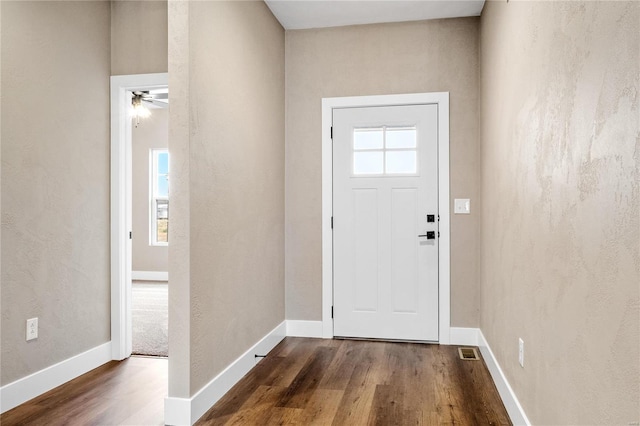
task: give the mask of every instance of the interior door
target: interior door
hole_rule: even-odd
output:
[[[334,336],[429,341],[438,341],[438,152],[437,104],[421,105],[333,109],[333,196]]]

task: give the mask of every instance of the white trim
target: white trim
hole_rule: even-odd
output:
[[[331,224],[331,220],[333,209],[333,189],[332,191],[333,171],[332,164],[333,160],[332,149],[331,129],[332,123],[332,112],[335,105],[332,98],[322,98],[322,144],[321,148],[322,156],[322,265],[322,319],[323,327],[322,336],[325,338],[333,338],[333,321],[332,316],[333,294],[333,236]]]
[[[192,425],[241,379],[251,370],[260,359],[255,357],[256,354],[265,355],[284,339],[287,327],[284,321],[266,335],[207,384],[189,399],[168,397],[165,400],[165,424],[172,425]]]
[[[15,381],[0,388],[0,412],[3,413],[52,389],[63,384],[104,364],[111,360],[111,343],[108,342],[72,357],[25,377]]]
[[[168,281],[168,272],[164,271],[132,271],[131,276],[131,280],[150,281]]]
[[[131,333],[131,241],[129,237],[132,222],[131,215],[131,171],[132,167],[131,142],[131,121],[128,114],[131,97],[131,90],[144,90],[168,86],[168,73],[146,74],[111,76],[111,213],[111,339],[112,359],[120,360],[129,356],[132,350]]]
[[[450,338],[450,216],[449,161],[449,92],[428,93],[328,98],[322,98],[322,325],[322,338],[333,338],[333,320],[330,315],[333,302],[333,242],[331,224],[331,218],[333,209],[332,190],[332,143],[330,131],[332,124],[332,111],[336,108],[430,104],[438,103],[438,124],[439,128],[438,141],[438,185],[440,222],[439,227],[440,234],[439,247],[439,344],[449,344]]]
[[[291,320],[286,321],[287,336],[297,337],[318,338],[323,338],[323,321],[313,321]]]
[[[515,393],[509,384],[506,378],[481,330],[478,330],[477,337],[479,346],[481,353],[507,411],[511,420],[514,425],[531,425]]]
[[[450,338],[449,345],[472,346],[479,346],[479,342],[478,337],[480,330],[477,328],[470,328],[450,327]]]
[[[191,408],[192,400],[186,398],[166,397],[164,404],[164,425],[191,425],[196,422],[191,420]]]

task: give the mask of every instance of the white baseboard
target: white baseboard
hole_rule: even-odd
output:
[[[477,329],[477,335],[478,345],[485,362],[507,411],[513,424],[530,426],[531,424],[528,419],[513,390],[509,384],[492,351],[481,330]]]
[[[287,336],[296,337],[323,338],[323,321],[290,320],[286,320]],[[478,346],[478,328],[470,328],[450,327],[450,338],[448,344],[455,345],[463,345]]]
[[[149,281],[168,281],[168,272],[164,271],[132,271],[131,276],[132,280]]]
[[[192,399],[171,397],[165,398],[164,411],[164,425],[192,425],[197,419],[192,420]]]
[[[251,370],[260,359],[255,357],[256,354],[263,355],[272,350],[286,335],[287,328],[286,322],[282,322],[214,378],[191,398],[177,398],[169,397],[165,399],[165,425],[192,425],[244,376]]]
[[[292,320],[287,320],[286,323],[287,336],[296,337],[323,338],[323,325],[322,321],[314,321]]]
[[[478,328],[472,328],[450,327],[450,338],[449,345],[457,345],[478,346],[478,335],[480,331]]]
[[[15,381],[0,388],[0,412],[3,413],[15,407],[102,365],[111,360],[111,343],[108,342],[32,374],[21,379]]]

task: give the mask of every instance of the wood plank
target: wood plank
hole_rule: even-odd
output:
[[[151,425],[155,426],[164,425],[164,397],[155,398],[146,404],[139,407],[132,413],[121,421],[120,424],[127,425]]]
[[[457,376],[451,372],[451,365],[457,361],[451,357],[452,353],[441,348],[433,354],[435,355],[433,365],[435,372],[436,398],[435,397],[436,411],[440,421],[444,424],[472,424],[472,420],[468,416],[465,407],[465,402],[461,397],[461,390],[462,384]]]
[[[286,388],[267,386],[259,386],[246,401],[238,411],[230,417],[228,421],[224,424],[228,426],[234,425],[254,425],[267,424],[272,414],[271,409],[277,402]],[[198,424],[207,424],[203,422],[198,422]]]
[[[377,385],[375,391],[367,424],[371,426],[402,425],[417,424],[417,413],[407,409],[405,403],[405,392],[410,391],[400,386],[384,385]],[[411,413],[411,418],[406,416]]]
[[[509,424],[509,419],[502,414],[496,407],[501,405],[497,390],[489,375],[488,370],[483,360],[477,361],[462,360],[458,358],[450,368],[451,374],[459,378],[461,385],[461,398],[465,403],[465,409],[469,417],[477,424]],[[446,349],[457,351],[457,347],[450,347]]]
[[[271,415],[267,421],[264,425],[297,425],[296,419],[299,415],[302,409],[295,408],[279,407],[278,406],[270,408]]]
[[[350,344],[340,344],[336,346],[337,350],[336,355],[324,375],[319,385],[322,389],[345,390],[355,368],[361,361],[362,352],[366,347],[366,342],[353,342]],[[338,339],[333,342],[340,342]]]
[[[279,348],[285,355],[280,368],[274,369],[268,380],[264,384],[269,386],[284,387],[290,386],[293,381],[312,355],[318,345],[308,339],[298,338],[285,338],[286,343]],[[289,339],[292,339],[294,347],[288,350]]]
[[[298,374],[282,396],[276,405],[277,407],[298,408],[305,408],[307,405],[324,374],[334,357],[336,350],[334,347],[318,347]]]
[[[260,361],[250,372],[219,400],[214,409],[208,411],[202,419],[206,421],[212,420],[216,418],[228,416],[238,411],[252,395],[255,390],[260,386],[272,375],[274,371],[278,371],[279,366],[285,358],[269,356]]]
[[[42,414],[46,409],[46,407],[40,406],[30,401],[19,406],[0,415],[0,424],[5,425],[26,425],[30,423],[31,419],[37,419],[41,418]]]
[[[356,365],[350,378],[348,387],[368,385],[387,384],[390,374],[386,368],[389,364],[385,362],[385,347],[390,343],[380,342],[374,342],[368,341],[363,343],[364,345],[359,354],[359,361]],[[346,340],[344,344],[350,345],[354,343]]]
[[[371,385],[360,382],[359,386],[348,387],[346,390],[334,417],[333,425],[362,424],[366,422],[370,414],[376,389],[376,385]]]
[[[303,411],[299,412],[294,422],[299,425],[331,425],[342,399],[344,392],[340,390],[317,389],[313,394]]]

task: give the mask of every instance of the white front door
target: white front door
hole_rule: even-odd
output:
[[[438,341],[438,104],[421,105],[333,109],[333,202],[334,336],[429,341]]]

